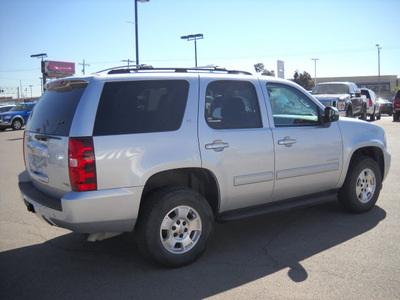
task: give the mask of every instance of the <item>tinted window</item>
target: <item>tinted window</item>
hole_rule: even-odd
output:
[[[208,125],[214,129],[229,129],[252,128],[260,128],[262,125],[259,109],[257,95],[253,84],[249,82],[239,81],[214,81],[208,85],[206,93],[205,117]]]
[[[321,85],[317,85],[313,91],[313,94],[348,94],[349,92],[349,86],[346,84],[319,84]]]
[[[315,126],[319,124],[318,106],[309,98],[297,89],[293,87],[281,84],[269,83],[267,85],[267,89],[272,110],[274,121],[276,127],[301,126]]]
[[[179,129],[181,125],[186,105],[189,86],[189,82],[182,80],[174,80],[152,81],[141,81],[109,82],[105,84],[101,97],[96,117],[93,135],[111,135],[137,133],[172,131]]]
[[[76,108],[85,89],[81,87],[66,91],[46,91],[35,106],[32,112],[26,129],[29,131],[45,134],[64,136],[68,136],[71,127],[72,121]]]

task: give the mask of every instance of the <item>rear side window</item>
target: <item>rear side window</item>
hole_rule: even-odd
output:
[[[44,134],[63,136],[68,136],[71,128],[72,121],[76,108],[85,89],[85,87],[81,87],[60,91],[51,90],[53,91],[48,90],[44,93],[34,108],[30,116],[27,126],[28,131]]]
[[[188,95],[189,83],[183,80],[149,80],[145,81],[137,81],[111,82],[105,83],[98,108],[95,122],[93,135],[97,136],[102,135],[111,135],[141,133],[171,131],[178,130],[181,125],[186,105]]]
[[[205,118],[208,125],[209,126],[214,129],[232,129],[255,128],[261,128],[262,126],[256,91],[252,83],[244,81],[237,81],[223,80],[211,82],[207,87],[205,103]]]

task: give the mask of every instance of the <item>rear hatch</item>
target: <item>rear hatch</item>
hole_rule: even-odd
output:
[[[71,190],[69,175],[68,163],[69,134],[76,109],[84,91],[89,83],[86,80],[59,80],[46,85],[46,90],[35,107],[26,126],[24,141],[24,155],[26,168],[30,175],[32,185],[37,189],[49,196],[59,198]]]

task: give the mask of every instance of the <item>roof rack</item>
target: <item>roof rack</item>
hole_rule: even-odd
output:
[[[137,73],[143,71],[155,71],[153,72],[161,71],[184,72],[209,72],[213,73],[216,72],[220,72],[230,74],[237,74],[252,75],[252,73],[246,71],[234,70],[228,70],[222,67],[216,66],[212,66],[192,68],[179,67],[173,68],[155,68],[150,65],[138,65],[140,66],[131,67],[127,68],[126,66],[110,68],[110,69],[103,70],[97,73],[107,72],[107,74],[122,74]]]

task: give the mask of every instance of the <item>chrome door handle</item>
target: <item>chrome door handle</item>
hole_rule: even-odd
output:
[[[208,150],[222,151],[225,148],[229,147],[229,143],[226,143],[221,140],[216,140],[212,142],[214,143],[206,144],[205,147]]]
[[[279,140],[278,143],[279,145],[283,145],[287,147],[291,147],[293,144],[297,142],[296,139],[291,138],[293,137],[287,136],[282,140]]]

